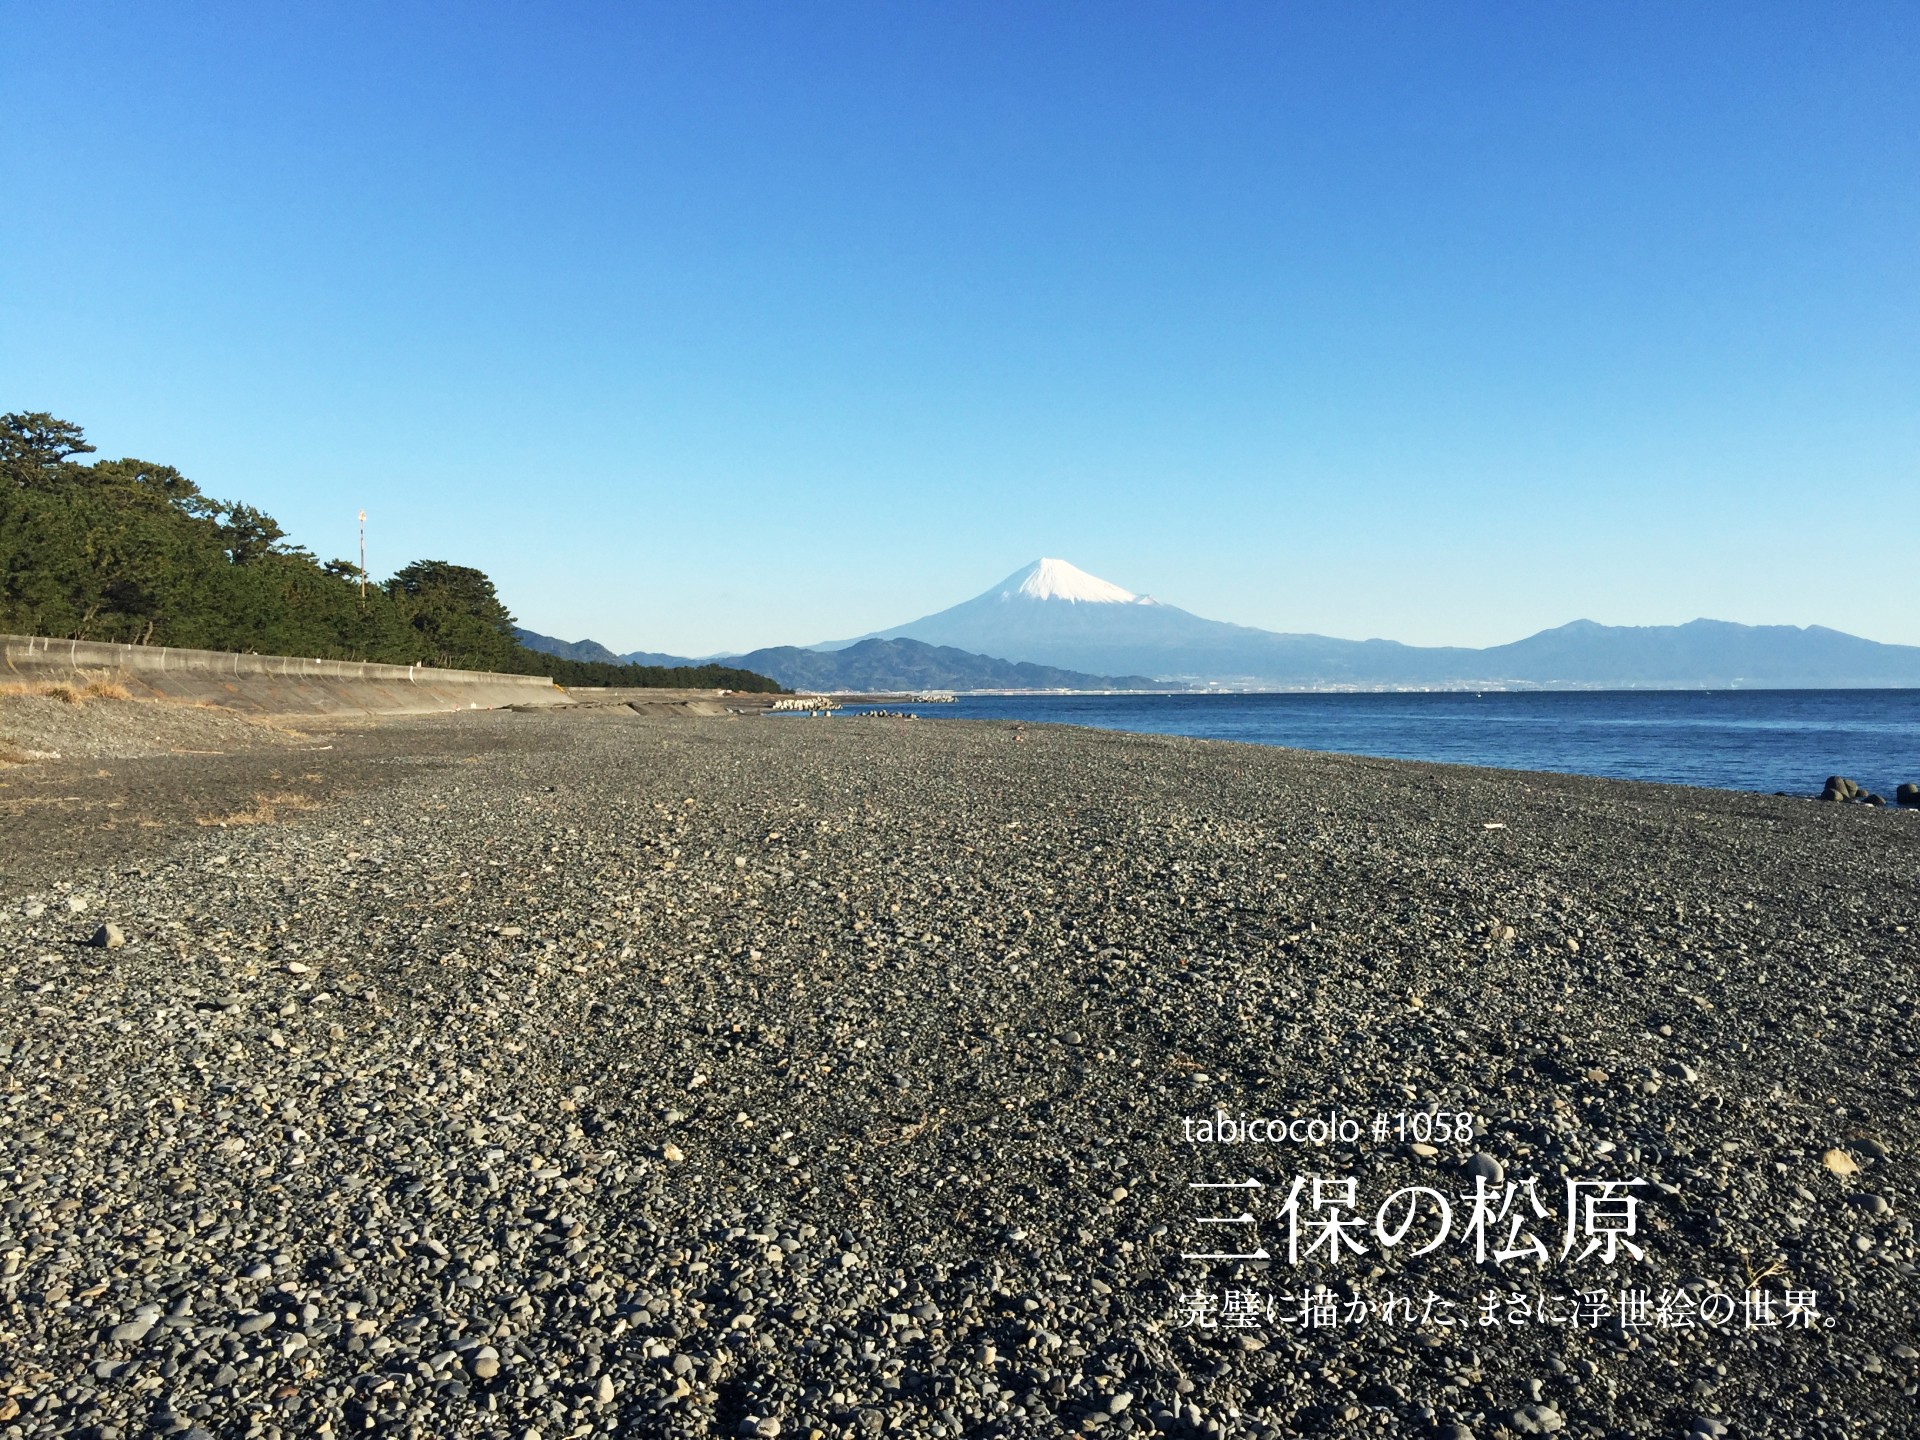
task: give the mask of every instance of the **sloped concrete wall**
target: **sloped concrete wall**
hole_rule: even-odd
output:
[[[248,712],[275,714],[396,714],[568,703],[567,694],[545,677],[393,665],[0,635],[0,679],[39,683],[82,683],[97,679],[122,685],[136,696],[219,705]]]

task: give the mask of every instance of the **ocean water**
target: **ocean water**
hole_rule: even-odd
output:
[[[1920,782],[1920,690],[1802,691],[1702,691],[962,697],[953,704],[887,706],[930,717],[1059,723],[1128,731],[1181,735],[1383,757],[1591,775],[1738,790],[1817,794],[1828,774],[1842,774],[1888,799],[1902,781]]]

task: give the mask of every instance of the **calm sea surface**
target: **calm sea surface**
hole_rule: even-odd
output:
[[[963,697],[953,705],[889,706],[930,717],[1075,724],[1117,730],[1181,735],[1385,757],[1592,775],[1762,792],[1817,793],[1828,774],[1843,774],[1892,801],[1897,783],[1920,780],[1920,690],[1747,691],[1010,697]]]

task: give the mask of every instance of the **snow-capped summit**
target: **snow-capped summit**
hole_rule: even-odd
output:
[[[1043,558],[1009,579],[1003,593],[1009,596],[1015,593],[1035,600],[1063,600],[1074,603],[1139,603],[1143,598],[1116,585],[1089,574],[1063,559]]]
[[[1147,655],[1158,664],[1182,647],[1182,638],[1193,628],[1213,625],[1143,594],[1138,594],[1083,571],[1066,560],[1049,556],[1033,562],[972,599],[905,625],[864,638],[907,638],[987,656],[1044,651],[1127,652]],[[1147,674],[1143,671],[1102,671],[1089,673]]]

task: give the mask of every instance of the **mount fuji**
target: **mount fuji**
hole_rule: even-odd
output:
[[[1062,559],[1043,557],[968,602],[859,639],[907,639],[1003,659],[1102,675],[1148,676],[1164,681],[1247,689],[1564,688],[1759,688],[1920,686],[1920,647],[1881,644],[1822,627],[1752,626],[1703,619],[1676,626],[1612,627],[1583,620],[1491,648],[1417,647],[1384,640],[1355,641],[1310,634],[1278,633],[1204,618],[1089,574]],[[835,651],[859,642],[843,640],[814,648]]]

